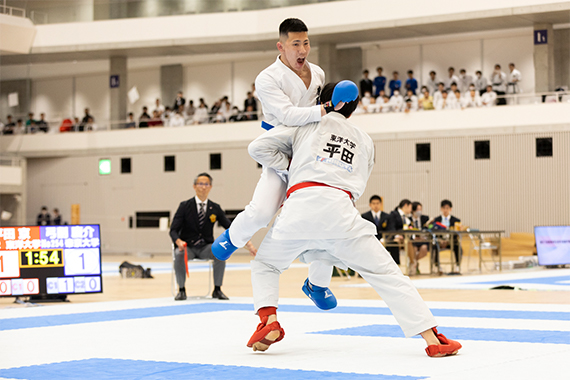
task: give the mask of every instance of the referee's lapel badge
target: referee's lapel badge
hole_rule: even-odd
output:
[[[215,223],[217,219],[216,220],[216,216],[215,214],[212,214],[211,213],[210,218],[211,223]]]

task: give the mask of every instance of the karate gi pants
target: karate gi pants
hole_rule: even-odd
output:
[[[237,247],[243,247],[253,236],[258,231],[262,228],[267,227],[283,203],[286,197],[287,185],[273,169],[263,167],[262,173],[253,195],[252,199],[242,212],[236,216],[229,229],[229,234],[232,244]],[[322,287],[329,287],[334,267],[318,261],[310,265],[308,279],[313,284]]]
[[[264,307],[277,307],[279,295],[279,277],[297,257],[306,262],[321,261],[325,264],[351,268],[357,272],[368,282],[387,304],[407,338],[438,326],[431,312],[408,277],[404,276],[390,255],[374,235],[367,235],[349,239],[311,240],[277,240],[272,237],[272,230],[270,230],[260,247],[256,257],[252,262],[252,281],[255,312]]]

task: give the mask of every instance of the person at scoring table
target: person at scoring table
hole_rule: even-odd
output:
[[[214,240],[213,233],[213,228],[216,221],[227,230],[231,223],[220,206],[207,198],[212,187],[212,177],[207,173],[200,173],[194,180],[194,188],[196,196],[180,203],[172,221],[170,231],[170,236],[175,246],[175,269],[176,279],[179,286],[179,291],[174,300],[183,300],[187,298],[185,289],[186,267],[184,253],[186,247],[189,260],[196,258],[214,260],[213,273],[215,288],[211,297],[223,300],[230,299],[221,291],[226,263],[215,258],[211,251],[211,247]],[[246,247],[252,255],[256,255],[256,249],[251,242],[247,242]]]

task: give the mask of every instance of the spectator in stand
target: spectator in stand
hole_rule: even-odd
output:
[[[369,72],[366,68],[363,72],[363,77],[360,82],[360,93],[362,98],[367,91],[371,94],[373,93],[373,83],[371,79],[369,79]]]
[[[99,128],[98,127],[95,123],[93,118],[91,117],[89,117],[84,127],[84,131],[91,132],[91,131],[95,131]]]
[[[474,86],[472,86],[469,91],[469,93],[464,96],[462,100],[463,104],[462,103],[462,108],[478,108],[482,106],[482,103],[481,98],[479,94],[476,90]]]
[[[184,106],[186,102],[185,98],[183,96],[183,92],[181,91],[179,91],[174,101],[173,109],[176,110],[178,110],[180,106]]]
[[[481,96],[481,101],[483,106],[488,107],[494,106],[496,102],[497,98],[497,94],[493,91],[493,87],[489,84],[486,88],[486,92]]]
[[[148,127],[163,127],[164,125],[159,113],[156,109],[155,111],[154,109],[152,118],[148,121]]]
[[[413,76],[413,72],[414,71],[410,70],[407,72],[408,78],[405,85],[406,89],[406,93],[409,89],[410,90],[412,91],[415,96],[418,87],[418,83],[417,81]]]
[[[398,78],[399,74],[398,71],[394,71],[393,74],[393,78],[389,83],[390,92],[390,96],[393,96],[394,95],[394,91],[399,90],[401,87],[401,82]]]
[[[491,82],[493,91],[495,92],[497,96],[502,96],[506,94],[507,81],[507,77],[505,73],[501,71],[501,66],[498,64],[496,64],[493,74],[491,76]],[[497,105],[506,105],[506,98],[497,98]]]
[[[218,112],[220,109],[222,104],[222,100],[220,99],[221,100],[217,100],[211,108],[210,111],[209,116],[209,122],[215,122]]]
[[[453,109],[462,109],[463,107],[462,96],[460,91],[459,90],[455,90],[455,92],[453,93],[455,97],[455,101],[453,105]]]
[[[228,101],[226,101],[222,100],[222,103],[217,113],[216,122],[220,123],[224,123],[228,121],[232,114],[231,105]]]
[[[420,274],[418,261],[428,255],[428,250],[429,244],[426,237],[413,235],[408,250],[409,263],[408,270],[408,275],[411,276]],[[412,202],[412,210],[411,227],[418,230],[422,230],[425,224],[429,221],[429,217],[427,215],[423,215],[423,207],[421,203],[416,201],[417,202]]]
[[[511,94],[515,94],[521,92],[521,90],[519,86],[519,83],[521,79],[521,72],[517,69],[515,68],[515,64],[510,62],[509,67],[510,72],[508,78],[508,90],[507,92]]]
[[[405,111],[407,112],[414,111],[414,112],[418,110],[418,98],[412,90],[413,89],[408,89],[407,92],[405,99],[404,99],[406,103],[406,107]]]
[[[461,222],[461,220],[455,216],[451,215],[452,209],[452,202],[446,199],[441,201],[441,215],[434,219],[434,223],[439,223],[444,225],[448,229],[455,230],[455,224]],[[459,240],[456,236],[453,243],[453,249],[455,256],[455,265],[454,272],[458,272],[460,263],[461,263],[462,249],[459,243]],[[441,239],[439,242],[439,247],[443,249],[449,246],[449,240]],[[439,251],[436,257],[436,261],[439,265]]]
[[[386,77],[382,75],[383,71],[383,67],[377,67],[377,74],[378,74],[374,79],[374,97],[377,98],[382,96],[381,92],[385,92],[386,81]]]
[[[427,87],[424,87],[422,96],[419,101],[419,105],[420,109],[427,110],[432,110],[434,109],[434,105],[433,98],[430,94]]]
[[[452,109],[453,105],[453,104],[449,98],[448,93],[445,89],[441,93],[441,98],[438,98],[437,102],[435,104],[435,110],[443,110]]]
[[[170,107],[166,105],[164,113],[161,116],[163,123],[163,124],[165,127],[169,127],[171,125],[169,125],[172,113]]]
[[[139,128],[146,128],[149,126],[148,123],[151,118],[149,114],[148,113],[148,108],[145,106],[144,105],[142,109],[142,113],[139,117]]]
[[[84,131],[85,127],[85,126],[88,122],[88,121],[90,117],[93,122],[95,120],[93,116],[89,114],[89,108],[85,108],[84,112],[86,113],[78,126],[77,130],[80,131]]]
[[[17,122],[17,123],[13,130],[13,134],[15,135],[26,134],[26,128],[24,124],[22,119],[18,119]]]
[[[159,98],[157,98],[155,102],[155,107],[153,111],[153,114],[155,110],[157,112],[159,117],[164,113],[165,109],[164,105],[161,104]]]
[[[434,108],[442,98],[442,94],[445,89],[445,86],[443,82],[439,82],[438,85],[438,90],[434,92],[433,96],[433,100]]]
[[[134,115],[131,111],[128,115],[125,125],[126,130],[127,129],[131,129],[136,128],[136,122],[134,119]]]
[[[240,112],[237,106],[233,106],[231,110],[231,114],[229,117],[228,121],[231,122],[236,122],[241,121],[241,120],[243,116]]]
[[[53,218],[52,225],[62,225],[62,219],[58,209],[54,207],[53,212]]]
[[[243,109],[247,112],[248,107],[251,106],[254,113],[255,112],[257,111],[257,102],[253,95],[254,94],[250,91],[248,92],[247,93],[247,97],[244,101],[244,105]]]
[[[39,213],[37,217],[36,224],[39,226],[46,226],[51,224],[51,217],[46,206],[42,206],[40,214]]]
[[[41,113],[40,116],[40,120],[37,121],[36,124],[39,130],[45,133],[47,133],[49,130],[49,125],[47,121],[45,119],[45,113]]]
[[[447,90],[451,90],[451,84],[454,83],[459,83],[459,79],[455,73],[455,72],[453,67],[449,67],[448,70],[448,77],[445,81],[444,83],[446,91]]]
[[[11,115],[8,115],[6,124],[3,126],[2,133],[4,135],[10,135],[14,134],[14,130],[16,125],[13,121]]]
[[[399,90],[394,90],[394,93],[390,99],[390,101],[392,112],[401,112],[405,109],[404,99],[402,95],[401,96]]]
[[[372,102],[372,97],[370,92],[365,92],[361,99],[361,101],[362,109],[363,109],[365,113],[367,113],[371,112],[369,109],[370,106]]]
[[[245,110],[245,112],[242,116],[240,120],[241,121],[249,121],[258,120],[257,112],[254,110],[252,105],[249,105]]]
[[[450,89],[447,91],[450,93],[454,93],[458,90],[459,90],[458,86],[456,82],[452,82],[454,83],[451,83]]]
[[[383,95],[379,105],[378,104],[378,108],[379,112],[383,113],[387,113],[392,111],[392,105],[390,104],[390,100],[389,96],[385,94],[386,95]]]
[[[459,79],[458,86],[461,93],[465,93],[468,91],[469,87],[473,82],[473,78],[469,75],[466,74],[466,70],[465,69],[461,69]]]
[[[476,78],[474,82],[475,88],[479,95],[483,95],[483,94],[486,90],[487,84],[487,80],[486,78],[482,76],[482,72],[480,70],[476,71]]]
[[[432,70],[429,74],[430,76],[431,77],[427,80],[426,85],[430,94],[433,95],[438,88],[438,83],[439,83],[436,78],[436,72]]]
[[[197,124],[201,124],[208,123],[209,118],[207,105],[205,103],[203,99],[201,97],[200,102],[200,103],[197,109],[196,110],[194,117],[194,123]]]
[[[33,123],[35,126],[36,122],[34,118],[34,113],[32,112],[31,111],[28,115],[28,119],[25,124],[27,126],[25,127],[30,127]],[[30,128],[28,128],[29,131]]]
[[[194,105],[194,104],[193,100],[190,100],[187,108],[186,109],[186,117],[187,125],[192,124],[193,124],[193,120],[196,109]]]
[[[185,121],[184,118],[181,113],[180,110],[177,110],[171,117],[170,115],[170,120],[168,126],[171,127],[180,127],[185,125]]]
[[[383,206],[382,205],[383,202],[381,197],[377,195],[373,195],[370,199],[369,203],[370,211],[366,212],[361,215],[363,219],[367,220],[375,224],[377,232],[376,237],[378,240],[382,239],[382,231],[386,230],[388,222],[389,214],[382,211]]]

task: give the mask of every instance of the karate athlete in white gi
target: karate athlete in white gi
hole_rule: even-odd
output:
[[[320,67],[306,61],[310,51],[307,26],[300,19],[289,18],[283,21],[279,29],[280,38],[277,47],[280,53],[275,62],[260,73],[256,79],[255,86],[266,119],[265,128],[290,128],[287,126],[299,126],[318,121],[328,112],[332,111],[332,107],[327,108],[323,105],[318,105],[319,95],[324,83],[324,72]],[[286,167],[278,173],[272,169],[264,167],[251,201],[232,223],[231,227],[216,239],[212,246],[212,252],[220,260],[227,260],[236,249],[245,245],[258,230],[268,225],[284,201],[287,187],[287,176]],[[303,291],[321,309],[327,310],[336,307],[336,299],[328,289],[331,279],[333,267],[321,262],[316,262],[310,266],[308,278],[303,286]]]
[[[437,333],[435,319],[408,277],[404,276],[390,255],[377,239],[375,225],[362,218],[353,203],[364,191],[374,163],[374,145],[371,138],[347,120],[358,105],[358,88],[352,81],[343,81],[336,85],[327,83],[321,95],[322,102],[331,100],[338,110],[322,118],[321,123],[314,123],[298,128],[287,128],[269,131],[252,142],[249,147],[249,154],[260,164],[280,170],[289,168],[289,186],[286,199],[281,213],[263,241],[252,264],[252,278],[254,305],[261,322],[247,345],[255,351],[265,351],[270,345],[284,338],[284,332],[277,320],[276,311],[278,305],[279,277],[297,257],[306,262],[322,261],[346,269],[350,267],[361,275],[377,292],[387,304],[407,337],[421,334],[428,344],[426,351],[429,356],[444,356],[456,354],[462,345]],[[292,149],[292,161],[288,158],[287,149]],[[356,99],[345,104],[338,99]]]

